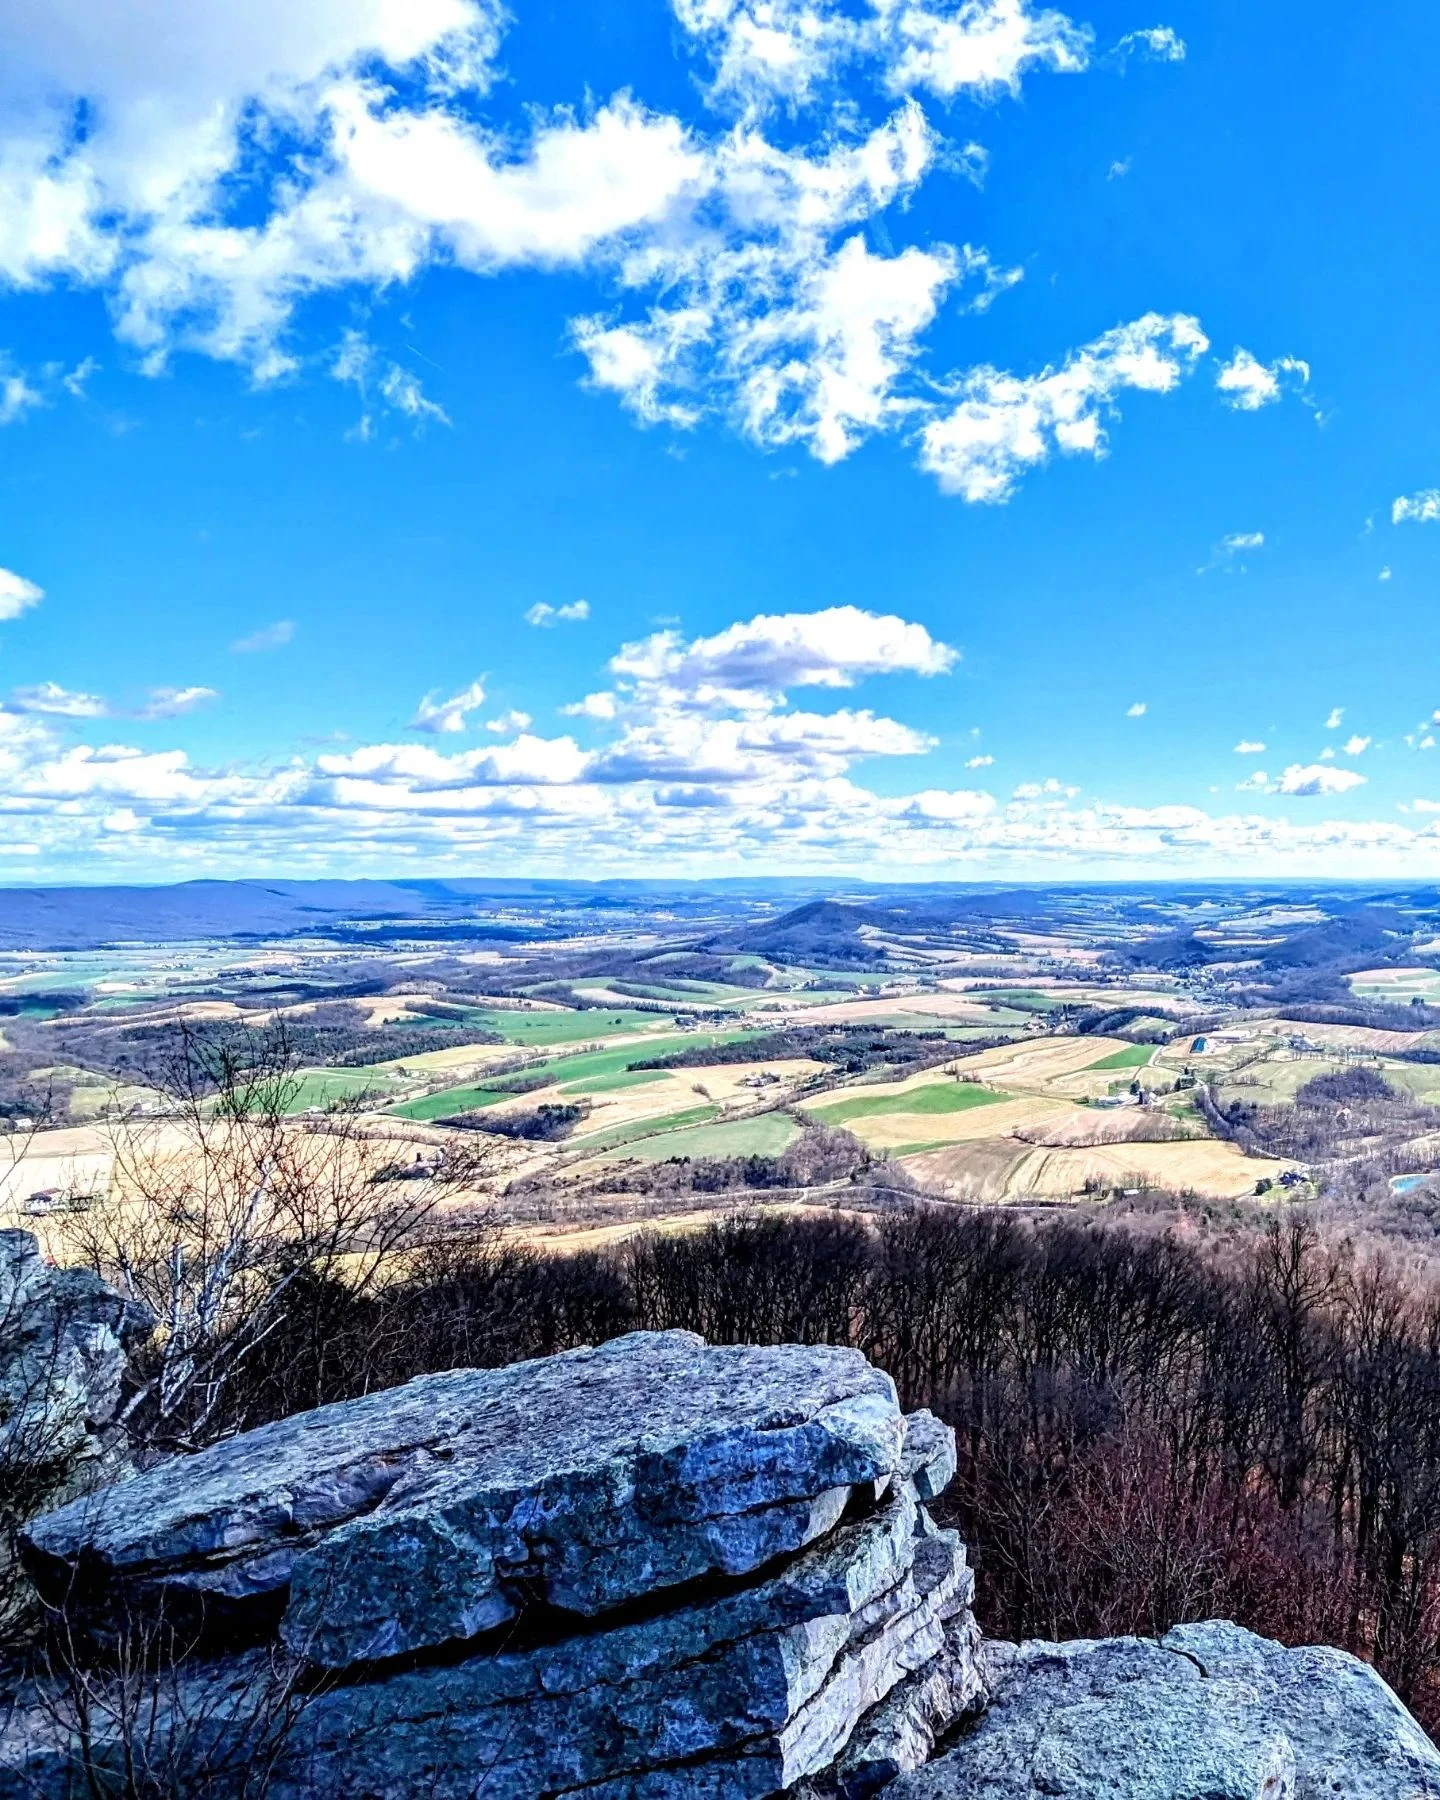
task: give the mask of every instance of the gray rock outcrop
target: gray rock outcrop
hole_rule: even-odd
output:
[[[253,1703],[274,1648],[230,1652],[239,1631],[283,1645],[304,1690],[268,1791],[284,1800],[532,1799],[564,1792],[609,1800],[760,1800],[831,1768],[854,1745],[847,1793],[864,1794],[929,1752],[935,1735],[981,1698],[969,1568],[957,1537],[935,1528],[924,1508],[954,1473],[954,1437],[929,1415],[902,1416],[891,1383],[856,1353],[828,1347],[712,1348],[688,1334],[664,1332],[496,1371],[460,1370],[265,1427],[47,1515],[31,1526],[27,1550],[36,1579],[102,1628],[120,1618],[183,1620],[213,1647],[150,1704],[147,1739],[237,1747],[258,1730]],[[0,1791],[62,1796],[76,1755],[50,1711],[0,1743]],[[93,1752],[107,1759],[124,1753],[118,1729]],[[183,1729],[186,1712],[205,1717],[204,1732]]]
[[[1177,1627],[1158,1642],[1131,1638],[987,1647],[986,1663],[993,1690],[989,1710],[949,1753],[893,1784],[890,1800],[1121,1800],[1440,1800],[1440,1754],[1375,1670],[1345,1653],[1331,1648],[1286,1649],[1229,1623]]]
[[[128,1354],[153,1331],[154,1319],[146,1309],[124,1299],[103,1281],[81,1269],[58,1270],[42,1258],[34,1235],[21,1229],[0,1230],[0,1463],[11,1486],[28,1480],[64,1493],[120,1471],[121,1463],[111,1430],[121,1399]]]

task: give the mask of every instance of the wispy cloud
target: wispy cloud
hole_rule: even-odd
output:
[[[1127,711],[1126,716],[1130,718],[1137,718],[1145,716],[1148,710],[1148,704],[1142,701],[1138,701],[1131,704]]]
[[[528,609],[524,616],[527,623],[534,627],[549,628],[562,623],[583,622],[590,618],[590,607],[588,601],[582,599],[557,606],[544,602],[537,602]]]
[[[282,620],[232,642],[230,648],[233,653],[249,654],[269,652],[286,646],[293,640],[296,630],[294,621]]]
[[[218,698],[218,691],[208,686],[192,685],[181,687],[158,687],[151,690],[148,698],[136,711],[134,716],[142,719],[159,720],[176,718],[192,712]]]
[[[467,730],[469,714],[484,706],[486,691],[482,681],[477,679],[462,690],[444,699],[434,690],[421,700],[410,723],[410,729],[430,734],[455,734]]]
[[[1216,380],[1216,386],[1226,404],[1236,411],[1253,412],[1279,401],[1286,390],[1306,396],[1311,378],[1310,365],[1299,358],[1284,356],[1267,366],[1242,347],[1237,349],[1230,361],[1222,365]]]

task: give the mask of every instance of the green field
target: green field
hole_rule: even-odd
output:
[[[484,1108],[515,1097],[506,1091],[475,1086],[464,1086],[444,1090],[403,1103],[390,1109],[396,1115],[413,1121],[426,1122]]]
[[[601,1040],[621,1032],[639,1033],[660,1030],[673,1030],[673,1023],[662,1015],[619,1007],[579,1011],[569,1010],[559,1011],[486,1008],[467,1012],[466,1024],[495,1031],[507,1042],[523,1047],[550,1047]]]
[[[286,1113],[294,1114],[367,1095],[374,1095],[378,1103],[382,1103],[394,1086],[393,1079],[371,1069],[324,1069],[300,1072],[293,1080],[294,1091],[286,1107]]]
[[[623,1069],[616,1073],[566,1082],[560,1090],[566,1094],[582,1093],[597,1094],[615,1092],[668,1080],[667,1071],[649,1070],[629,1071]]]
[[[1156,1053],[1157,1046],[1136,1044],[1111,1054],[1087,1067],[1087,1072],[1123,1070],[1149,1066]]]
[[[662,1161],[680,1157],[695,1159],[780,1155],[801,1135],[801,1127],[785,1113],[773,1112],[726,1123],[697,1125],[682,1129],[672,1129],[611,1151],[605,1160]]]
[[[713,1104],[689,1108],[656,1118],[637,1120],[568,1140],[568,1144],[577,1149],[600,1151],[626,1144],[661,1133],[670,1133],[692,1125],[705,1124],[718,1116],[721,1109]]]
[[[975,1083],[939,1082],[902,1092],[859,1092],[832,1105],[810,1107],[811,1114],[827,1125],[840,1125],[856,1119],[885,1115],[929,1116],[959,1112],[998,1102],[1006,1097]]]
[[[730,1030],[709,1032],[670,1033],[620,1047],[556,1056],[525,1070],[522,1079],[541,1074],[569,1086],[581,1081],[589,1082],[628,1070],[631,1063],[669,1054],[682,1049],[740,1042],[758,1034],[752,1031]],[[698,1066],[692,1078],[700,1079]]]

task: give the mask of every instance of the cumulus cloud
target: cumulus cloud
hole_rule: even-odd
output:
[[[444,699],[435,690],[422,698],[410,723],[410,729],[431,734],[448,734],[461,733],[467,729],[469,714],[483,706],[486,698],[486,691],[482,681],[475,680],[462,690]]]
[[[929,421],[921,432],[921,462],[945,490],[973,502],[1007,501],[1025,470],[1047,461],[1054,452],[1103,456],[1107,449],[1106,424],[1118,416],[1117,396],[1126,391],[1168,393],[1192,370],[1209,345],[1197,321],[1189,316],[1152,314],[1111,331],[1040,375],[1022,378],[987,367],[972,372],[958,383],[956,404]]]
[[[1395,499],[1392,505],[1392,522],[1396,524],[1406,522],[1429,523],[1440,519],[1440,489],[1433,488]]]
[[[1242,740],[1233,746],[1235,754],[1248,755],[1263,754],[1267,747],[1264,742],[1256,740]]]
[[[1325,730],[1336,730],[1340,728],[1343,722],[1345,709],[1342,705],[1332,708],[1325,721]]]
[[[44,596],[44,590],[31,581],[5,568],[0,568],[0,621],[13,619],[40,602]]]
[[[968,769],[978,769],[993,766],[995,760],[992,754],[976,755],[967,760],[964,766]]]
[[[1318,763],[1310,765],[1290,765],[1281,775],[1274,791],[1284,795],[1311,797],[1340,795],[1364,784],[1367,778],[1353,770]]]
[[[8,710],[15,713],[70,718],[99,718],[108,715],[107,703],[101,696],[66,689],[52,680],[37,685],[18,688],[13,691],[8,702]]]
[[[542,601],[531,606],[524,615],[526,622],[533,627],[548,628],[561,623],[583,622],[590,618],[590,609],[588,601],[583,599],[557,606]]]
[[[494,719],[485,722],[485,730],[500,735],[512,735],[529,730],[533,722],[531,715],[523,711],[512,709]]]
[[[612,674],[697,705],[724,704],[747,709],[767,709],[791,687],[849,688],[868,676],[909,673],[928,678],[949,672],[959,660],[959,652],[936,639],[919,623],[846,605],[807,613],[760,615],[711,636],[686,641],[672,629],[624,646],[609,664]]]
[[[800,446],[825,464],[843,460],[869,435],[905,424],[927,404],[903,383],[944,294],[963,286],[978,307],[1019,278],[1016,271],[997,268],[983,250],[939,243],[880,255],[867,241],[863,225],[912,193],[937,160],[939,142],[917,103],[909,102],[859,142],[838,142],[814,153],[776,148],[753,128],[741,128],[714,148],[706,191],[694,202],[689,227],[625,258],[621,278],[629,288],[654,288],[662,297],[641,316],[591,315],[575,323],[575,344],[588,360],[592,386],[614,393],[642,422],[688,428],[708,416],[724,417],[753,442],[770,447]]]
[[[583,700],[560,707],[561,715],[587,718],[599,721],[609,721],[616,717],[619,703],[614,692],[601,691],[584,696]]]
[[[1215,383],[1226,404],[1234,410],[1253,412],[1279,400],[1286,390],[1302,392],[1308,388],[1311,372],[1308,363],[1293,357],[1282,357],[1267,366],[1245,349],[1238,347],[1232,358],[1222,366]]]
[[[1345,754],[1352,756],[1358,756],[1370,747],[1372,740],[1369,736],[1352,735],[1343,746]]]
[[[233,653],[247,654],[269,652],[286,646],[293,640],[296,628],[293,621],[282,620],[233,641],[229,647]]]
[[[1127,709],[1126,716],[1132,718],[1144,717],[1148,711],[1148,704],[1138,700]]]

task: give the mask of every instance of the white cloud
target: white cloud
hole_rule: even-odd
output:
[[[1377,578],[1380,582],[1389,582],[1392,578],[1392,569],[1387,565],[1382,567]]]
[[[1263,547],[1265,543],[1264,532],[1256,532],[1232,534],[1222,539],[1222,549],[1229,554],[1234,554]]]
[[[1247,777],[1237,784],[1237,791],[1272,791],[1270,778],[1265,771],[1257,769]]]
[[[1372,742],[1372,738],[1368,736],[1352,735],[1347,741],[1343,747],[1345,754],[1352,756],[1358,756],[1368,749]]]
[[[5,568],[0,568],[0,620],[12,620],[40,602],[44,596],[44,590],[34,583]]]
[[[538,602],[530,607],[524,615],[526,622],[533,627],[548,628],[560,623],[584,622],[590,618],[590,609],[588,601],[582,599],[556,607],[544,602]]]
[[[485,730],[499,735],[512,735],[529,730],[533,720],[528,713],[512,709],[496,718],[485,722]]]
[[[912,193],[937,159],[939,144],[918,104],[907,102],[883,125],[859,142],[838,142],[815,154],[774,148],[755,128],[741,127],[714,150],[707,182],[691,208],[685,228],[629,253],[621,265],[621,282],[630,289],[657,288],[663,298],[639,318],[597,314],[576,321],[574,342],[589,362],[591,385],[614,393],[645,423],[690,427],[709,415],[726,416],[743,435],[766,447],[800,445],[825,464],[842,460],[869,434],[904,424],[929,403],[904,383],[943,295],[962,281],[971,284],[973,306],[982,306],[1019,275],[996,268],[982,250],[938,244],[879,255],[866,241],[863,225]]]
[[[447,698],[440,697],[437,691],[431,691],[422,698],[410,723],[410,729],[432,734],[451,734],[464,732],[468,726],[468,715],[485,704],[486,691],[482,681],[475,680],[465,688]]]
[[[232,652],[244,654],[268,652],[288,645],[294,638],[296,627],[292,621],[282,620],[232,642],[230,648]]]
[[[1247,755],[1263,754],[1267,747],[1264,742],[1253,740],[1242,740],[1233,747],[1236,754]]]
[[[967,760],[965,764],[966,769],[978,769],[993,766],[995,760],[993,755],[978,755]]]
[[[367,408],[376,403],[409,419],[418,433],[426,423],[451,424],[443,407],[427,398],[418,377],[398,364],[383,360],[361,331],[350,329],[345,332],[331,366],[332,377],[355,387],[366,409],[350,435],[366,442],[374,436],[374,416]]]
[[[1338,795],[1364,784],[1367,779],[1356,771],[1317,763],[1310,765],[1292,765],[1286,768],[1274,790],[1284,795],[1312,797]]]
[[[134,717],[150,720],[166,720],[186,715],[218,698],[218,691],[208,686],[192,685],[182,687],[166,686],[151,688],[147,698],[134,712]]]
[[[1227,405],[1235,410],[1252,412],[1279,400],[1287,388],[1302,391],[1308,388],[1311,372],[1308,364],[1298,358],[1282,357],[1268,365],[1262,363],[1246,350],[1238,347],[1231,360],[1223,365],[1217,377],[1216,385]]]
[[[22,420],[26,414],[44,403],[43,395],[29,381],[23,373],[5,366],[0,359],[0,428]]]
[[[903,0],[889,4],[880,4],[888,66],[887,83],[894,92],[911,92],[920,87],[945,100],[965,91],[985,98],[1002,91],[1018,92],[1022,75],[1037,66],[1069,74],[1086,68],[1092,35],[1054,10],[1032,11],[1025,0],[965,0],[952,11]]]
[[[666,690],[671,697],[702,705],[719,703],[748,709],[769,707],[791,687],[849,688],[870,675],[907,673],[928,677],[949,672],[959,659],[957,650],[934,639],[924,625],[846,605],[807,613],[760,615],[710,636],[686,642],[672,629],[624,646],[610,663],[611,672],[621,678]]]
[[[1087,65],[1092,35],[1055,10],[1033,10],[1026,0],[959,0],[959,4],[926,5],[925,0],[871,0],[857,13],[826,0],[673,0],[678,20],[709,54],[715,71],[710,95],[757,115],[778,101],[801,107],[820,98],[833,78],[848,65],[867,64],[873,77],[891,93],[908,94],[923,89],[947,100],[962,92],[984,100],[1002,92],[1018,93],[1022,76],[1037,68],[1076,73]]]
[[[1399,497],[1392,503],[1392,522],[1396,524],[1407,522],[1429,523],[1440,519],[1440,489],[1428,489],[1407,497]]]
[[[1132,718],[1137,718],[1145,716],[1148,710],[1148,703],[1136,701],[1127,709],[1126,716]]]
[[[1022,784],[1014,789],[1013,798],[1018,801],[1048,800],[1054,798],[1068,799],[1076,797],[1080,791],[1078,787],[1067,786],[1052,776],[1043,782]]]
[[[1186,44],[1171,27],[1161,26],[1131,31],[1120,38],[1113,53],[1123,65],[1133,56],[1143,56],[1164,62],[1177,63],[1185,60],[1187,52]]]
[[[615,718],[618,710],[618,703],[615,695],[607,690],[586,695],[581,701],[561,707],[560,712],[566,716],[583,717],[606,722]]]
[[[1025,470],[1047,461],[1052,453],[1104,455],[1107,448],[1105,423],[1117,416],[1117,396],[1123,391],[1169,392],[1192,370],[1209,345],[1197,321],[1187,316],[1152,314],[1114,329],[1037,377],[1018,377],[986,367],[969,373],[958,385],[959,404],[929,421],[921,432],[922,466],[937,477],[943,490],[977,503],[1008,500]]]
[[[1133,161],[1129,158],[1113,160],[1110,164],[1107,173],[1107,182],[1122,179],[1129,174]]]
[[[1325,720],[1325,730],[1336,730],[1340,728],[1344,718],[1345,708],[1341,706],[1333,707]]]
[[[67,690],[52,680],[36,685],[13,690],[6,709],[14,713],[71,718],[99,718],[107,715],[109,709],[104,699],[97,695]]]

